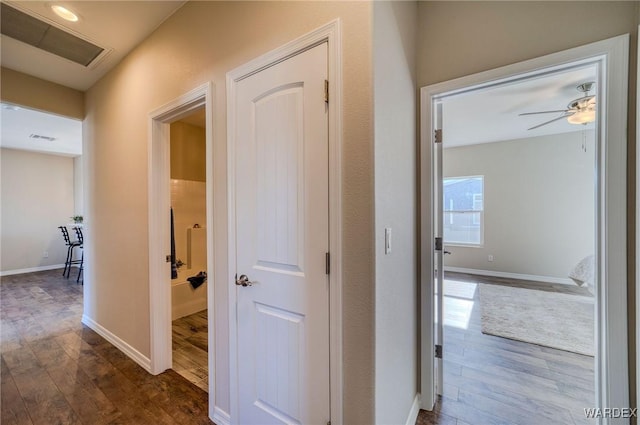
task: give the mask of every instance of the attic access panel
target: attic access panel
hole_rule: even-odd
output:
[[[77,63],[86,67],[90,65],[105,49],[67,32],[2,3],[0,11],[0,32],[4,35]]]

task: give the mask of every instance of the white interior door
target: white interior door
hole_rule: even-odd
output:
[[[326,271],[326,255],[329,249],[328,160],[328,108],[324,97],[327,74],[327,46],[326,42],[245,78],[237,84],[235,153],[236,299],[238,394],[238,424],[325,424],[330,420],[329,343],[329,277]]]

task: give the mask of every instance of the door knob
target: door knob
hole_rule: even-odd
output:
[[[249,280],[248,276],[247,276],[243,274],[240,277],[236,279],[235,284],[238,286],[244,286],[242,287],[252,286],[255,282]]]

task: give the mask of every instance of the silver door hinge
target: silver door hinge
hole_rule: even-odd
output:
[[[330,254],[328,251],[325,256],[325,270],[327,275],[331,274],[330,273]]]
[[[438,144],[442,143],[442,131],[441,129],[437,129],[436,131],[435,129],[435,137],[434,141],[437,145]]]
[[[329,84],[328,80],[324,80],[324,100],[327,104],[329,101]]]
[[[435,346],[435,358],[442,359],[443,353],[442,345],[438,345],[440,344],[436,345]]]

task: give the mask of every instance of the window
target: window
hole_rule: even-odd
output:
[[[471,176],[469,177],[449,177],[443,179],[444,213],[444,242],[449,244],[468,245],[483,245],[483,196],[484,176]]]

